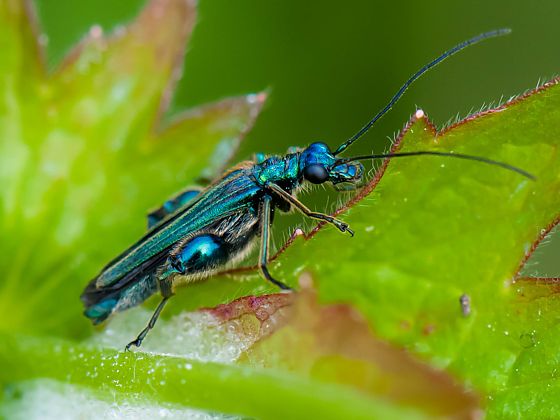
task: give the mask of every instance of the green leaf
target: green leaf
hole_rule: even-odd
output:
[[[286,295],[267,295],[259,302],[251,298],[244,298],[222,307],[218,307],[211,312],[230,328],[236,330],[238,336],[252,343],[240,360],[244,363],[296,372],[319,382],[340,383],[365,393],[376,399],[381,397],[400,407],[408,407],[428,416],[443,417],[474,417],[479,411],[478,397],[457,384],[453,378],[443,372],[433,369],[401,350],[373,337],[367,324],[357,311],[346,305],[318,305],[314,291],[310,290],[311,276],[301,276],[302,289],[290,307],[286,305]],[[275,312],[270,309],[279,306]]]
[[[108,261],[142,234],[146,229],[146,212],[202,176],[212,178],[218,174],[235,151],[241,138],[252,125],[264,102],[265,94],[232,98],[185,112],[168,121],[162,120],[172,94],[173,85],[180,73],[186,41],[191,33],[195,17],[194,2],[179,0],[152,0],[136,20],[107,37],[96,27],[53,74],[47,75],[40,59],[42,49],[33,34],[40,32],[31,25],[32,4],[22,1],[0,2],[0,44],[5,47],[0,68],[0,78],[3,88],[0,110],[0,265],[3,275],[0,285],[0,329],[11,331],[51,331],[66,335],[87,334],[87,326],[78,297],[85,283]]]
[[[15,338],[0,336],[0,360],[2,364],[11,363],[12,369],[0,371],[0,382],[8,380],[24,380],[35,377],[48,377],[75,384],[98,388],[99,392],[116,399],[117,403],[133,399],[135,395],[142,395],[142,401],[153,400],[163,403],[171,403],[229,413],[241,413],[259,418],[283,419],[288,418],[307,418],[311,415],[317,415],[323,418],[346,418],[367,419],[372,417],[381,418],[422,418],[412,410],[392,406],[382,401],[375,401],[349,389],[335,385],[317,383],[297,376],[269,369],[265,370],[241,366],[229,366],[181,358],[95,350],[59,340],[39,339],[22,336]],[[275,405],[272,400],[285,403]]]
[[[255,417],[398,418],[476,414],[481,403],[490,417],[501,418],[526,413],[558,418],[559,310],[557,279],[519,279],[520,268],[545,234],[558,223],[560,86],[555,82],[501,108],[472,117],[439,133],[418,112],[399,137],[395,151],[436,150],[478,155],[516,165],[537,175],[536,183],[496,167],[455,159],[423,157],[384,162],[368,185],[337,212],[357,233],[353,239],[329,227],[314,228],[310,234],[296,236],[270,267],[274,276],[294,285],[312,275],[319,305],[302,291],[291,307],[285,295],[243,299],[209,310],[187,314],[184,310],[230,302],[237,297],[275,291],[252,270],[242,270],[188,287],[180,293],[143,348],[157,354],[121,354],[106,347],[120,347],[137,333],[149,318],[149,311],[138,307],[115,318],[105,330],[80,342],[89,332],[78,297],[84,284],[108,261],[144,232],[146,211],[199,178],[211,178],[224,169],[242,137],[251,126],[264,101],[264,94],[230,99],[184,113],[169,122],[163,121],[195,17],[194,3],[187,0],[151,0],[135,21],[107,38],[97,26],[52,75],[45,71],[40,40],[29,2],[10,0],[0,3],[0,88],[0,271],[0,384],[15,389],[43,377],[91,390],[92,398],[196,408]]]
[[[395,148],[402,151],[433,150],[472,154],[498,160],[524,168],[538,177],[536,183],[513,173],[472,162],[431,157],[403,159],[389,163],[380,180],[381,172],[356,198],[342,217],[357,232],[354,238],[343,236],[333,228],[323,228],[306,241],[296,241],[278,260],[272,271],[278,278],[291,279],[303,270],[313,271],[321,301],[346,302],[359,309],[367,318],[376,334],[401,345],[438,367],[445,368],[487,396],[490,412],[507,411],[508,392],[532,383],[534,392],[546,391],[549,396],[557,386],[555,372],[558,367],[558,306],[556,297],[550,292],[548,297],[526,301],[521,299],[527,288],[535,287],[530,280],[517,281],[520,266],[546,231],[558,222],[560,202],[559,142],[560,86],[554,81],[530,95],[498,109],[468,119],[442,132],[436,132],[426,119],[414,120],[408,125]],[[520,405],[521,412],[546,406],[547,398],[527,400],[527,406]],[[465,317],[459,301],[462,294],[470,298],[470,314]],[[541,386],[535,386],[534,381],[543,376]]]
[[[557,279],[522,279],[518,274],[536,246],[558,222],[560,176],[558,147],[560,112],[560,87],[556,80],[502,107],[469,118],[438,133],[426,118],[412,119],[400,136],[394,151],[434,150],[478,155],[515,165],[533,173],[538,180],[532,181],[512,172],[474,162],[434,157],[400,159],[383,165],[369,184],[337,213],[357,232],[353,239],[329,226],[314,229],[306,236],[298,235],[270,267],[274,276],[295,285],[298,277],[305,272],[313,273],[320,301],[326,303],[344,303],[358,309],[367,319],[375,334],[407,349],[435,367],[444,369],[485,397],[488,412],[497,416],[534,410],[557,414],[553,400],[559,397],[557,392],[559,301],[557,297]],[[230,278],[218,278],[190,288],[180,300],[183,305],[200,304],[215,305],[228,289],[231,296],[263,292],[262,280],[256,275],[240,283],[239,292]],[[525,386],[533,392],[522,399],[517,398]],[[468,310],[461,303],[461,298],[468,300]]]

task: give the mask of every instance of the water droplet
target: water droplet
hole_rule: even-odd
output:
[[[48,35],[44,34],[40,34],[38,38],[38,43],[43,47],[48,45],[49,43],[49,39]]]
[[[102,27],[98,24],[91,26],[89,33],[90,35],[93,39],[100,39],[103,35],[103,31]]]
[[[535,333],[533,332],[527,332],[529,333],[525,333],[521,334],[520,339],[520,343],[522,347],[526,349],[534,347],[536,344],[536,340]]]

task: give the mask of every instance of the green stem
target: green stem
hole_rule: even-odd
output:
[[[148,400],[177,404],[210,411],[237,414],[259,418],[350,418],[354,419],[379,418],[416,418],[419,414],[400,408],[395,408],[385,401],[377,400],[343,386],[318,382],[270,369],[256,369],[244,366],[226,365],[189,360],[177,357],[161,356],[142,353],[126,353],[81,346],[67,341],[21,336],[0,335],[0,383],[47,377],[75,385],[82,385],[112,394],[118,399],[126,400],[128,396],[142,396]]]

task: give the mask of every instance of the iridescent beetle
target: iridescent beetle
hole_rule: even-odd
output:
[[[347,224],[331,216],[310,210],[295,197],[304,183],[321,184],[328,182],[334,185],[345,183],[355,185],[361,181],[364,169],[359,160],[424,155],[434,155],[473,160],[498,166],[533,179],[531,174],[510,165],[482,157],[453,153],[422,151],[368,155],[345,158],[337,157],[372,127],[372,125],[391,109],[412,83],[428,70],[453,54],[484,39],[510,33],[506,28],[479,35],[454,47],[416,72],[399,90],[384,108],[353,136],[333,151],[324,143],[314,143],[304,149],[297,149],[283,156],[258,155],[254,162],[244,162],[232,168],[204,189],[186,191],[169,200],[160,208],[148,216],[149,230],[140,240],[108,264],[88,285],[81,296],[85,308],[85,314],[95,324],[101,323],[111,315],[139,304],[158,291],[163,297],[148,324],[126,348],[139,347],[149,331],[153,328],[160,313],[177,286],[203,279],[240,260],[260,235],[259,267],[264,277],[282,289],[289,289],[288,286],[272,277],[268,270],[270,226],[273,212],[277,209],[283,212],[295,208],[308,217],[331,224],[342,232],[354,233]]]

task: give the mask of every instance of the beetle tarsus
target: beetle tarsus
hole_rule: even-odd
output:
[[[329,221],[334,224],[340,231],[344,233],[347,232],[353,237],[354,235],[354,231],[350,228],[348,224],[340,221],[338,219],[332,218],[333,219]]]
[[[132,346],[139,347],[141,346],[142,341],[139,337],[134,340],[130,342],[125,346],[125,350],[126,352],[130,352]]]
[[[134,346],[139,348],[150,330],[153,329],[159,316],[165,305],[167,301],[172,295],[164,297],[157,307],[149,321],[147,326],[140,332],[136,339],[127,344],[124,351],[130,351],[131,346]]]
[[[267,266],[265,265],[261,265],[261,271],[266,279],[280,288],[280,289],[289,291],[293,291],[293,289],[284,283],[280,281],[273,278],[268,270]]]

